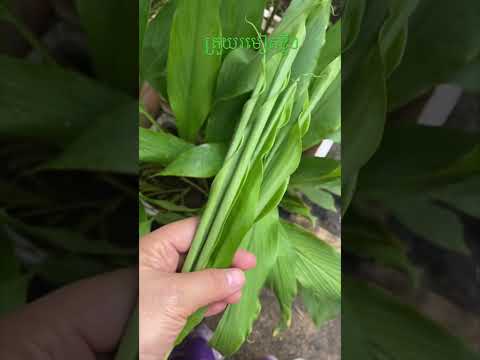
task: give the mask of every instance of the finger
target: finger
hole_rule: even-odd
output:
[[[206,317],[213,316],[218,314],[224,311],[228,305],[226,302],[218,302],[209,306],[209,307],[205,314]]]
[[[188,251],[194,236],[198,222],[198,218],[188,218],[162,227],[147,235],[141,238],[139,249],[140,267],[146,267],[153,268],[160,271],[169,272],[175,272],[177,268],[180,259],[180,255]]]
[[[232,269],[210,269],[197,272],[176,274],[176,287],[178,294],[179,307],[184,316],[189,316],[199,309],[207,306],[216,302],[222,301],[231,295],[241,290],[245,282],[245,274],[239,269],[234,268]]]
[[[225,299],[225,302],[229,304],[234,304],[239,302],[241,298],[242,294],[242,291],[238,291],[233,294],[229,296]]]
[[[235,254],[232,266],[244,270],[248,270],[254,268],[256,265],[256,256],[253,254],[243,249],[239,249]]]

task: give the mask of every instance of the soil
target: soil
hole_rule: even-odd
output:
[[[275,296],[270,290],[264,290],[261,297],[262,307],[261,313],[248,340],[234,356],[227,359],[236,360],[259,360],[268,355],[273,355],[279,360],[339,360],[341,356],[341,322],[340,318],[327,322],[319,330],[306,313],[301,302],[298,298],[293,307],[291,328],[273,338],[273,331],[278,323],[280,312]],[[219,317],[207,320],[207,324],[210,328],[214,329]]]

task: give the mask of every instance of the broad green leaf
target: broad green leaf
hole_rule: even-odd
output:
[[[138,158],[136,153],[137,143],[137,125],[135,120],[138,115],[138,102],[130,102],[113,110],[99,118],[83,133],[74,141],[63,150],[61,154],[41,167],[43,169],[72,170],[81,170],[122,173],[137,174],[138,170]]]
[[[256,31],[252,24],[258,29],[260,28],[263,17],[263,11],[266,4],[266,0],[237,1],[238,0],[223,0],[221,4],[220,16],[222,21],[222,34],[225,38],[256,37],[257,35]]]
[[[292,67],[292,72],[291,79],[295,80],[299,79],[299,91],[303,93],[303,88],[307,89],[311,79],[310,75],[315,72],[326,41],[326,31],[329,23],[331,8],[331,0],[321,1],[321,5],[317,6],[312,12],[309,17],[306,24],[306,35],[304,43],[298,54]],[[299,104],[300,108],[304,104]]]
[[[158,174],[162,176],[179,176],[197,178],[209,178],[215,176],[222,166],[228,148],[223,144],[203,144],[187,150],[181,154],[167,166],[164,170]]]
[[[342,161],[343,174],[342,179],[343,184],[350,180],[367,162],[374,154],[381,142],[385,122],[386,106],[386,91],[384,67],[378,47],[374,47],[361,67],[355,70],[353,77],[347,83],[342,86]],[[349,54],[344,56],[348,58]]]
[[[342,191],[341,187],[341,183],[340,178],[334,180],[321,183],[318,185],[319,187],[320,188],[338,196],[341,196]]]
[[[132,95],[136,94],[138,87],[138,74],[139,62],[138,53],[135,49],[139,49],[139,38],[137,34],[139,30],[139,7],[136,2],[129,0],[103,1],[90,0],[75,0],[82,24],[86,32],[97,73],[106,83],[115,88],[120,89]]]
[[[381,146],[366,167],[359,180],[359,187],[364,192],[378,193],[383,192],[387,195],[393,191],[418,191],[422,192],[426,189],[431,190],[432,186],[436,187],[457,181],[467,175],[471,175],[480,171],[480,167],[475,157],[479,137],[475,134],[469,134],[459,130],[414,125],[416,126],[388,126],[385,130],[384,139]],[[405,139],[408,139],[408,146],[405,146]]]
[[[27,299],[27,295],[28,287],[30,282],[31,276],[26,274],[13,277],[0,281],[0,315],[3,315],[12,311],[25,304]]]
[[[321,50],[316,67],[316,73],[319,74],[324,70],[327,65],[331,63],[334,59],[341,55],[342,50],[341,46],[342,26],[342,19],[339,19],[336,23],[330,26],[327,31],[325,37],[325,43]]]
[[[341,172],[339,161],[328,158],[321,158],[308,156],[302,157],[302,159],[298,168],[291,178],[290,184],[294,187],[298,186],[317,185],[322,182],[326,182],[338,178]]]
[[[372,260],[376,263],[386,267],[392,268],[402,272],[407,275],[414,286],[418,284],[419,274],[415,267],[408,257],[408,249],[405,243],[396,239],[384,226],[377,224],[362,217],[354,216],[351,211],[342,221],[342,249],[348,252],[364,259]]]
[[[346,0],[346,3],[342,20],[343,25],[342,28],[342,50],[347,51],[357,39],[358,35],[361,30],[362,22],[366,7],[366,0]]]
[[[276,260],[279,246],[278,239],[279,220],[277,211],[275,209],[258,222],[247,237],[243,247],[257,256],[257,263],[256,267],[246,273],[246,284],[242,291],[242,298],[239,303],[229,306],[222,317],[211,341],[211,345],[225,356],[229,356],[236,352],[251,333],[253,324],[261,309],[261,305],[259,299],[260,292]]]
[[[463,254],[469,254],[470,252],[464,240],[464,235],[463,224],[455,213],[447,209],[434,204],[431,200],[426,197],[421,196],[406,198],[404,196],[400,199],[391,199],[387,201],[387,205],[390,209],[395,217],[404,225],[416,234],[440,247]]]
[[[336,212],[335,199],[331,194],[327,192],[314,187],[305,187],[301,189],[307,198],[320,207],[331,211]]]
[[[331,138],[331,135],[340,129],[341,123],[341,76],[338,75],[326,92],[317,105],[312,111],[310,126],[307,133],[303,139],[303,148],[306,149],[318,144],[324,139]]]
[[[166,166],[172,162],[178,155],[188,150],[194,148],[192,144],[188,143],[181,139],[162,130],[155,131],[146,129],[139,127],[139,161],[143,163],[151,163]]]
[[[422,315],[410,305],[403,304],[392,296],[381,289],[352,278],[346,278],[344,282],[342,308],[342,320],[349,325],[342,329],[343,359],[349,360],[366,359],[402,359],[421,360],[428,359],[449,360],[453,359],[472,360],[478,360],[480,357],[460,339],[452,335],[439,325]]]
[[[248,93],[234,98],[226,100],[222,100],[216,103],[209,116],[208,119],[206,131],[206,140],[209,142],[222,142],[227,143],[231,140],[236,129],[236,127],[240,119],[244,105],[249,98]]]
[[[480,198],[478,190],[480,189],[480,176],[476,175],[468,178],[460,182],[453,184],[432,192],[431,197],[441,201],[464,213],[474,217],[480,218]]]
[[[209,113],[212,105],[216,81],[221,62],[221,55],[209,55],[204,48],[206,39],[221,35],[221,29],[219,12],[220,0],[207,0],[202,2],[187,0],[178,0],[171,31],[167,70],[168,97],[173,111],[176,115],[177,125],[181,137],[189,141],[194,141]]]
[[[90,126],[93,120],[130,101],[128,97],[108,89],[80,75],[52,66],[32,64],[18,60],[0,56],[0,67],[4,71],[0,85],[0,137],[16,137],[43,141],[64,146],[70,143]]]
[[[27,299],[27,291],[31,276],[27,274],[22,274],[20,266],[15,253],[14,244],[6,232],[2,219],[0,219],[0,316],[11,311],[24,304]]]
[[[143,61],[142,65],[143,79],[147,81],[150,85],[166,99],[168,98],[167,89],[167,76],[166,72],[168,52],[170,39],[170,32],[173,18],[176,6],[176,0],[171,0],[163,6],[157,15],[151,20],[145,33],[143,49]]]
[[[146,29],[147,29],[150,10],[150,6],[151,2],[150,0],[139,0],[139,40],[139,59],[140,69],[139,67],[140,73],[140,83],[142,83],[143,77],[143,56],[144,40]]]
[[[475,0],[458,0],[453,8],[450,0],[422,0],[414,13],[409,23],[409,40],[401,66],[394,73],[389,83],[390,108],[395,109],[430,89],[435,85],[449,80],[459,71],[480,55],[480,44],[478,40],[478,25],[480,21],[480,3]],[[423,61],[418,61],[419,57]]]
[[[0,222],[4,222],[20,233],[26,235],[41,244],[74,253],[79,254],[104,255],[130,255],[134,254],[133,250],[120,248],[103,241],[93,241],[87,238],[83,234],[63,228],[33,225],[29,225],[11,217],[3,211],[0,211]]]
[[[476,93],[480,92],[480,57],[479,57],[467,65],[459,71],[454,75],[451,81],[452,82],[460,86],[467,91],[470,92]]]
[[[285,210],[294,215],[298,215],[302,216],[310,221],[310,225],[315,225],[316,217],[312,214],[312,210],[300,197],[291,195],[289,196],[285,196],[280,203],[280,207]]]
[[[20,264],[17,259],[15,252],[14,244],[12,240],[5,229],[5,224],[3,220],[0,223],[0,260],[0,283],[10,278],[18,276],[20,273]]]
[[[316,325],[318,327],[322,326],[325,322],[336,318],[339,314],[341,310],[341,305],[339,301],[333,300],[327,297],[319,297],[314,291],[304,288],[300,288],[300,294],[302,299],[308,313]]]
[[[397,0],[365,2],[366,7],[363,13],[363,21],[355,41],[343,57],[346,61],[342,76],[345,80],[342,85],[342,129],[342,163],[344,170],[342,178],[343,187],[349,187],[353,195],[355,180],[358,172],[371,158],[381,143],[385,122],[387,107],[387,79],[398,65],[403,57],[406,43],[406,29],[409,19],[417,4],[418,0],[401,1]]]
[[[255,89],[261,68],[261,58],[254,52],[248,49],[238,49],[229,53],[222,64],[218,77],[215,95],[215,102],[207,123],[206,138],[208,142],[226,142],[231,139],[241,115],[243,107],[248,99],[248,94]]]
[[[324,306],[330,316],[335,316],[332,312],[332,307],[336,309],[335,315],[339,314],[341,295],[341,256],[335,249],[311,233],[306,231],[295,225],[283,221],[282,224],[297,254],[297,259],[295,269],[295,273],[299,284],[313,296],[317,298],[320,307]]]
[[[296,254],[286,232],[280,224],[278,231],[279,243],[278,256],[275,264],[269,276],[269,283],[277,298],[281,311],[281,318],[274,332],[274,336],[278,334],[282,331],[290,327],[292,318],[292,309],[293,303],[297,294],[297,282],[295,273],[291,268],[295,266],[296,258]]]
[[[216,85],[215,100],[216,102],[233,98],[247,93],[254,90],[261,68],[261,57],[259,57],[257,53],[249,49],[239,48],[228,54],[223,62],[218,76],[218,80]]]

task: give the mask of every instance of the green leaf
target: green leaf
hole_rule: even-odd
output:
[[[464,213],[477,218],[480,218],[480,197],[478,191],[480,188],[480,176],[472,176],[460,182],[453,184],[432,192],[431,197],[441,201]]]
[[[3,315],[9,313],[18,308],[26,303],[28,287],[30,282],[31,276],[27,274],[28,275],[21,275],[11,278],[5,280],[0,283],[0,315]]]
[[[336,160],[328,158],[322,158],[307,156],[302,158],[301,162],[296,172],[292,175],[290,183],[292,187],[311,185],[318,185],[319,183],[334,180],[339,177],[341,172],[340,163]]]
[[[146,196],[142,194],[139,195],[141,199],[150,203],[156,205],[165,210],[173,212],[190,213],[194,213],[198,212],[198,209],[193,209],[185,206],[179,205],[167,200],[153,199]]]
[[[452,129],[414,125],[416,126],[389,126],[385,128],[384,140],[381,146],[365,168],[359,180],[359,187],[362,191],[375,193],[384,192],[388,195],[393,190],[410,192],[415,191],[422,192],[428,189],[451,183],[480,171],[476,155],[479,136]],[[405,146],[405,139],[408,139],[408,146]]]
[[[139,54],[140,72],[142,75],[143,69],[143,59],[142,61],[143,56],[144,40],[146,29],[147,29],[150,10],[150,6],[151,2],[150,0],[139,0]],[[141,74],[141,80],[143,77]],[[139,82],[142,83],[142,81]]]
[[[312,213],[311,209],[300,197],[289,195],[291,196],[285,196],[280,203],[280,207],[285,210],[294,215],[299,215],[309,220],[311,226],[315,225],[316,218]]]
[[[313,313],[318,326],[322,320],[330,319],[338,315],[340,309],[341,297],[341,256],[335,249],[311,233],[306,231],[295,225],[283,221],[282,224],[297,254],[297,259],[295,268],[295,272],[298,282],[307,293],[302,289],[305,301],[305,294],[316,299],[317,304],[315,309],[309,305],[310,309]]]
[[[217,75],[221,62],[221,55],[208,55],[204,49],[204,43],[206,39],[221,35],[221,29],[219,12],[220,0],[208,0],[201,2],[197,1],[179,0],[173,21],[171,32],[168,58],[167,73],[168,97],[173,111],[176,115],[177,125],[181,137],[189,141],[194,141],[209,113],[211,108]]]
[[[347,51],[355,42],[361,30],[362,22],[366,7],[366,0],[346,0],[346,3],[343,16],[342,23],[343,23],[342,30],[342,47],[343,51]]]
[[[463,254],[467,255],[471,252],[465,243],[463,225],[457,215],[453,212],[445,208],[440,207],[434,204],[427,197],[421,196],[406,198],[403,195],[402,199],[395,199],[387,200],[387,204],[396,218],[404,225],[416,234],[440,247]]]
[[[152,220],[148,218],[147,214],[146,213],[145,208],[141,201],[139,201],[139,237],[141,237],[149,233],[150,233],[151,229]]]
[[[303,139],[303,148],[307,149],[320,143],[324,139],[331,138],[331,135],[340,129],[341,123],[341,75],[338,75],[336,79],[335,79],[317,105],[312,111],[310,126],[307,133]]]
[[[459,71],[454,75],[451,81],[452,82],[460,86],[467,91],[476,93],[480,92],[480,57],[479,57],[467,65]]]
[[[231,140],[236,129],[236,127],[240,119],[244,105],[249,98],[248,94],[229,99],[220,101],[215,104],[208,119],[206,133],[206,140],[209,142],[222,142],[227,143]]]
[[[24,304],[27,298],[27,291],[30,279],[30,275],[22,275],[19,262],[17,260],[13,242],[9,237],[5,230],[5,228],[0,220],[0,316],[11,311]]]
[[[83,170],[122,173],[138,174],[138,158],[136,154],[137,142],[136,122],[135,119],[138,115],[138,104],[135,100],[111,111],[95,121],[94,124],[63,150],[61,154],[41,167],[43,169],[70,170]]]
[[[0,87],[0,137],[18,137],[43,141],[63,146],[69,144],[89,127],[92,123],[92,119],[96,119],[131,100],[126,96],[108,89],[80,75],[53,66],[32,64],[18,60],[0,56],[0,66],[3,70],[3,75]]]
[[[257,56],[258,54],[248,49],[242,49],[240,48],[229,53],[223,62],[218,77],[215,95],[215,103],[207,122],[206,137],[208,142],[227,142],[231,139],[241,115],[243,107],[248,98],[247,94],[254,90],[261,70],[261,57]]]
[[[254,90],[261,68],[261,57],[259,57],[257,53],[249,49],[239,48],[229,53],[223,62],[219,73],[216,87],[215,98],[216,102],[223,100],[231,99],[250,92]]]
[[[384,358],[406,359],[419,360],[427,359],[450,360],[454,358],[466,360],[479,360],[479,355],[474,353],[462,340],[453,336],[437,324],[422,315],[410,305],[403,304],[384,291],[361,281],[349,278],[344,280],[342,308],[342,320],[349,324],[342,331],[343,359],[350,360]]]
[[[182,153],[165,168],[165,169],[158,174],[164,176],[179,176],[197,178],[209,178],[215,176],[221,168],[227,152],[227,147],[223,144],[203,144],[192,148]]]
[[[435,85],[449,80],[459,71],[480,55],[480,44],[478,40],[478,26],[480,19],[480,3],[475,0],[459,0],[453,9],[451,1],[445,0],[422,0],[411,18],[409,25],[409,39],[401,66],[394,73],[389,83],[390,108],[395,109],[427,91]],[[418,61],[419,57],[423,61]]]
[[[106,1],[86,0],[75,0],[81,21],[87,34],[91,52],[98,75],[109,85],[133,95],[137,94],[138,84],[138,75],[139,61],[138,52],[133,50],[139,48],[139,39],[137,35],[139,31],[139,7],[136,2],[129,0]]]
[[[334,180],[320,183],[318,186],[322,189],[327,191],[338,196],[341,196],[341,183],[340,178]]]
[[[407,275],[414,286],[418,285],[419,273],[408,257],[408,249],[404,242],[398,240],[381,225],[377,224],[362,217],[352,216],[351,212],[342,220],[342,249],[359,257],[373,261],[378,264],[395,269],[402,272]]]
[[[302,288],[300,290],[300,294],[307,311],[318,328],[320,327],[327,321],[335,319],[339,315],[341,308],[340,302],[328,298],[323,298],[318,296],[314,291],[308,289]]]
[[[167,133],[162,130],[154,131],[139,127],[139,154],[138,158],[141,163],[151,163],[166,166],[172,162],[178,155],[188,150],[193,148],[193,145],[171,134]]]
[[[244,248],[256,255],[257,259],[257,263],[256,267],[246,273],[246,284],[242,291],[242,297],[239,303],[229,306],[222,317],[211,341],[211,345],[225,356],[229,356],[236,352],[251,333],[253,324],[261,309],[261,305],[259,299],[260,292],[277,258],[278,246],[278,231],[279,227],[278,212],[275,210],[256,223],[251,232],[246,238]]]
[[[143,74],[143,79],[147,81],[150,85],[166,99],[168,98],[167,90],[167,76],[166,71],[171,28],[174,14],[176,7],[176,0],[171,0],[163,6],[157,15],[151,20],[145,33],[143,48],[143,61],[141,70]]]
[[[355,29],[361,29],[358,33],[354,31],[356,40],[342,58],[346,60],[342,69],[342,76],[344,80],[342,86],[342,110],[342,136],[343,140],[342,153],[342,163],[344,170],[342,178],[343,187],[351,189],[349,194],[353,195],[358,171],[367,163],[374,154],[381,142],[384,128],[387,108],[387,80],[403,58],[406,42],[407,26],[409,19],[419,0],[400,1],[396,0],[389,1],[362,2],[367,7],[354,9],[353,17],[363,13],[362,27],[355,25]],[[346,211],[349,201],[345,201],[344,211]]]
[[[295,272],[290,270],[295,266],[296,258],[296,254],[284,228],[280,224],[278,231],[279,253],[275,264],[269,276],[269,283],[277,298],[281,311],[281,318],[274,332],[274,336],[278,334],[282,331],[290,327],[292,318],[292,309],[293,303],[297,294],[297,282]]]
[[[336,212],[335,200],[333,196],[329,193],[325,191],[318,189],[314,187],[303,187],[301,190],[307,198],[320,207],[331,211]]]
[[[3,211],[0,211],[0,222],[4,222],[20,233],[28,236],[42,244],[78,254],[105,255],[131,255],[135,253],[132,250],[119,248],[109,243],[101,241],[92,241],[86,238],[83,234],[59,227],[51,227],[45,226],[29,225],[21,221],[11,217]]]
[[[256,37],[257,35],[255,28],[247,22],[251,22],[258,29],[260,28],[263,17],[263,11],[266,4],[266,0],[253,0],[244,2],[240,2],[235,0],[222,0],[221,9],[220,13],[222,22],[222,34],[225,38]]]

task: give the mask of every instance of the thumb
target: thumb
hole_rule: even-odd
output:
[[[181,295],[181,308],[185,316],[189,316],[199,309],[207,306],[213,303],[221,301],[238,291],[242,288],[245,282],[245,276],[243,271],[239,269],[233,268],[231,269],[211,269],[189,273],[181,273],[177,274],[176,282],[177,288]]]

